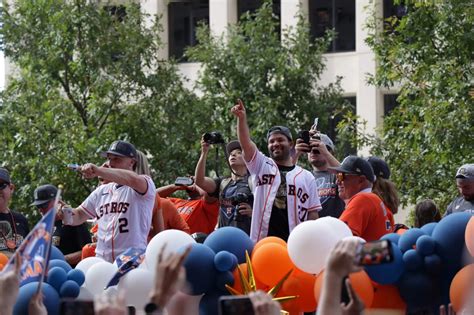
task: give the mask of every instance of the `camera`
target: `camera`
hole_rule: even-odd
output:
[[[238,208],[236,207],[241,203],[246,203],[252,206],[253,202],[253,196],[252,194],[244,193],[241,192],[236,194],[230,198],[231,204],[235,207],[235,215],[234,220],[237,221],[243,221],[243,217],[239,212]]]
[[[222,135],[218,132],[208,132],[203,135],[203,139],[206,143],[211,144],[224,144],[225,142]]]

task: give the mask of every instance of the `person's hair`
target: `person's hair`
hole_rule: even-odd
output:
[[[146,156],[142,151],[138,150],[137,149],[137,153],[136,162],[134,166],[134,169],[137,174],[142,175],[146,175],[151,176],[150,168],[149,165],[148,160]]]
[[[437,206],[433,200],[429,199],[425,199],[415,205],[415,227],[421,227],[426,224],[432,222],[439,222],[441,219],[441,215]]]
[[[389,208],[393,214],[397,214],[400,202],[397,190],[393,182],[387,179],[377,176],[372,188],[372,192],[378,195]]]

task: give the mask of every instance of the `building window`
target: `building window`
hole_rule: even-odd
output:
[[[388,94],[384,95],[384,116],[385,116],[389,115],[391,111],[399,105],[399,103],[397,100],[397,99],[399,95],[397,94]]]
[[[173,57],[179,61],[187,61],[183,55],[186,47],[196,45],[196,30],[199,22],[209,23],[209,0],[188,0],[186,1],[170,1],[168,8],[169,45],[169,56]]]
[[[309,20],[311,27],[311,36],[314,38],[323,37],[327,29],[334,29],[337,33],[336,39],[332,41],[328,49],[328,52],[334,52],[355,51],[355,0],[309,0]]]
[[[247,12],[251,14],[254,13],[260,8],[264,1],[262,0],[238,0],[237,7],[238,17],[239,21],[243,15]],[[278,20],[278,26],[277,31],[279,36],[281,33],[281,7],[280,0],[273,0],[272,3],[272,8],[273,14]]]
[[[343,139],[337,139],[337,126],[339,122],[343,119],[343,113],[337,113],[339,114],[329,116],[328,129],[326,133],[333,141],[336,145],[336,153],[339,158],[343,158],[349,155],[357,155],[357,148],[353,146],[350,142]],[[355,114],[356,110],[356,97],[355,96],[351,97],[345,97],[344,100],[350,104],[349,109]]]

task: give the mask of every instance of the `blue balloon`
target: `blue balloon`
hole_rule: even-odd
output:
[[[236,265],[234,265],[234,260],[233,255],[234,257],[236,256],[227,251],[221,251],[216,254],[216,255],[214,259],[214,263],[217,270],[222,272],[229,271],[234,269]]]
[[[21,315],[28,314],[28,308],[29,302],[34,294],[36,293],[38,286],[38,282],[31,282],[20,287],[18,296],[13,312],[14,315]],[[43,302],[46,308],[49,315],[58,315],[59,313],[60,298],[58,292],[51,286],[47,283],[43,283],[41,289],[43,298]]]
[[[437,243],[437,251],[443,260],[447,260],[451,263],[459,263],[461,260],[463,251],[465,248],[465,231],[467,224],[471,217],[471,213],[460,212],[462,213],[453,213],[443,218],[436,226],[433,231],[432,236]]]
[[[427,235],[431,236],[433,231],[437,224],[437,222],[432,222],[427,224],[426,224],[421,227],[421,230]]]
[[[216,230],[209,235],[203,243],[217,253],[224,250],[229,252],[233,254],[237,257],[239,263],[243,263],[246,261],[245,257],[245,253],[247,250],[250,256],[253,249],[254,244],[250,238],[245,232],[238,228],[232,227],[224,227]]]
[[[408,230],[400,237],[398,244],[399,247],[402,252],[403,253],[410,249],[413,249],[415,245],[417,240],[420,236],[425,235],[425,234],[421,229],[417,228],[412,228]]]
[[[227,290],[225,285],[227,284],[227,285],[231,286],[233,285],[235,280],[233,275],[232,272],[228,271],[224,272],[222,272],[217,275],[216,280],[216,287],[220,290],[225,291]]]
[[[214,264],[214,260],[215,254],[212,249],[202,244],[196,243],[191,245],[191,250],[184,263],[184,266],[186,270],[186,278],[190,285],[192,291],[192,295],[197,295],[205,293],[211,290],[215,285],[215,281],[217,273]]]
[[[423,263],[423,261],[422,257],[418,254],[416,250],[412,249],[406,251],[403,255],[403,260],[405,264],[405,268],[410,271],[414,271],[422,267]]]
[[[79,286],[83,286],[82,285],[85,281],[85,276],[83,272],[81,270],[77,269],[73,269],[67,273],[67,279],[75,281]]]
[[[365,266],[365,269],[371,279],[376,282],[382,284],[392,284],[398,281],[398,280],[405,271],[405,267],[402,254],[400,250],[396,244],[392,243],[393,261],[389,263],[380,264],[376,265],[369,265]]]
[[[51,260],[57,259],[65,261],[65,258],[63,254],[57,247],[53,246],[51,246],[50,259]]]
[[[207,293],[202,297],[199,306],[199,315],[218,315],[218,301],[220,296],[225,295],[229,295],[229,293],[223,292],[225,291],[216,290]]]
[[[47,283],[48,283],[59,292],[61,287],[63,284],[67,279],[67,274],[65,270],[60,267],[54,267],[49,269],[47,276]]]
[[[416,243],[416,251],[422,256],[427,256],[433,254],[435,251],[436,243],[432,237],[427,235],[422,235],[424,236],[419,237]]]
[[[385,235],[380,238],[382,240],[388,240],[392,242],[393,243],[398,244],[400,237],[400,235],[395,233],[390,233]]]
[[[75,281],[71,280],[68,280],[64,282],[59,291],[61,298],[75,298],[79,295],[80,291],[80,287],[79,286]]]
[[[66,273],[73,269],[72,268],[66,261],[65,261],[57,259],[52,259],[54,260],[50,260],[48,269],[51,269],[55,267],[60,267],[64,269]]]
[[[424,262],[425,268],[429,273],[434,274],[439,274],[441,270],[442,266],[442,261],[438,254],[433,254],[424,257]]]
[[[400,279],[397,286],[398,286],[400,295],[407,305],[408,311],[414,311],[422,309],[427,309],[436,306],[439,308],[440,302],[438,297],[439,297],[438,283],[434,277],[423,272],[417,271],[413,271],[409,272],[405,272]]]

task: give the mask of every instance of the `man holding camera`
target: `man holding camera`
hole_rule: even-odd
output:
[[[226,152],[228,156],[228,161],[231,171],[231,176],[227,178],[222,178],[212,179],[205,176],[206,161],[210,146],[209,142],[204,135],[201,141],[201,154],[195,170],[195,181],[198,186],[212,196],[219,198],[220,209],[218,219],[218,227],[233,226],[241,229],[249,235],[251,225],[253,196],[249,181],[249,175],[244,161],[242,155],[242,150],[239,141],[231,141],[226,146]]]
[[[341,215],[345,207],[344,201],[339,197],[335,174],[329,172],[328,167],[337,167],[341,164],[333,155],[335,147],[333,141],[326,135],[313,130],[307,131],[308,135],[307,139],[301,135],[304,131],[299,133],[295,148],[296,152],[295,160],[297,161],[299,156],[306,153],[309,161],[313,169],[312,172],[315,177],[322,209],[319,213],[319,217],[329,216],[337,218]]]
[[[263,155],[257,148],[254,142],[250,138],[245,107],[240,99],[237,104],[231,108],[232,114],[237,117],[237,134],[242,147],[242,151],[245,162],[256,184],[254,192],[255,196],[251,229],[251,238],[255,243],[266,236],[276,236],[286,241],[291,231],[301,222],[318,218],[318,212],[321,208],[314,176],[308,171],[294,164],[290,153],[293,146],[291,131],[285,126],[274,126],[267,132],[267,141],[270,158]]]

